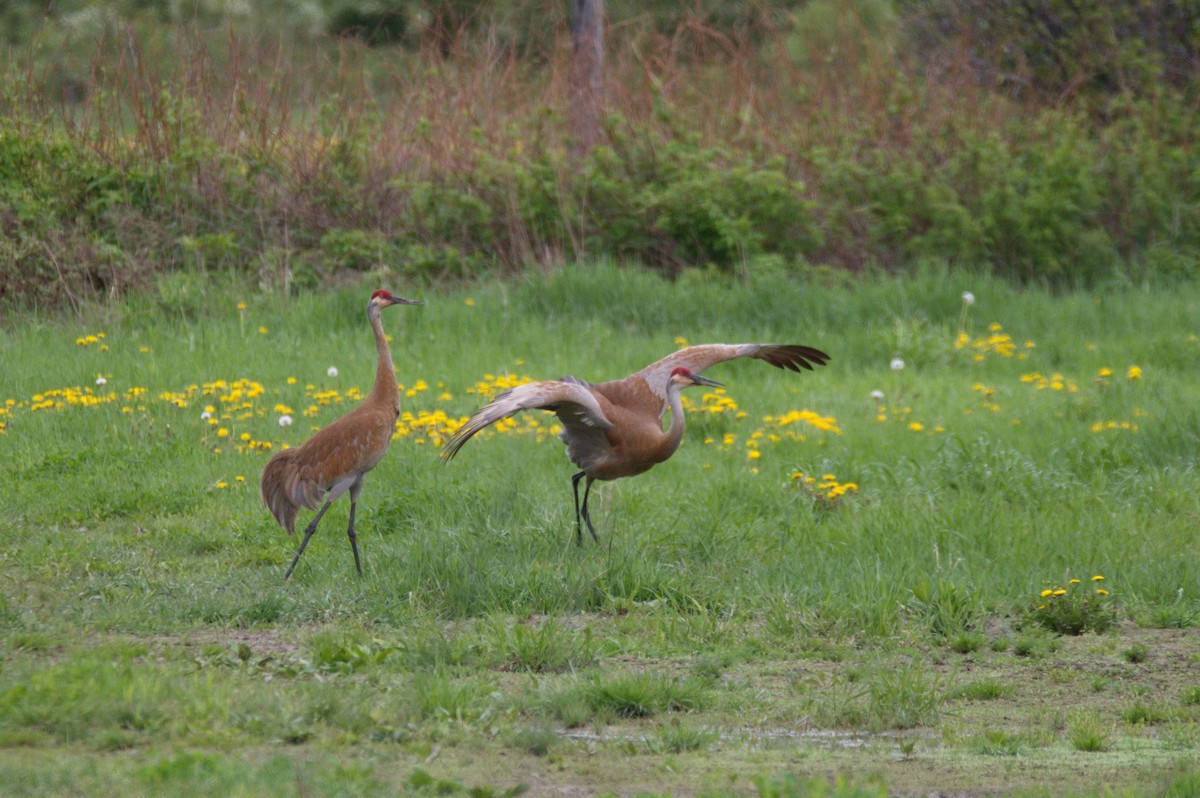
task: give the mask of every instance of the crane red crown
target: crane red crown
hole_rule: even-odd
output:
[[[694,374],[690,369],[680,366],[682,367],[676,367],[671,373],[672,377],[679,375],[690,377]]]
[[[391,299],[391,294],[388,290],[380,289],[373,292],[372,299],[377,298],[384,298]]]

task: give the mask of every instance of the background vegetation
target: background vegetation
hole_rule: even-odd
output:
[[[291,290],[381,263],[401,263],[410,277],[441,279],[605,256],[674,273],[704,265],[737,272],[815,264],[857,270],[871,264],[902,272],[932,258],[1028,280],[1068,284],[1194,275],[1200,243],[1200,148],[1197,143],[1197,14],[1188,4],[1124,2],[1083,10],[1070,3],[813,2],[809,3],[658,5],[611,4],[603,146],[574,157],[565,126],[567,51],[563,3],[228,4],[208,3],[10,3],[0,99],[0,293],[23,302],[70,302],[150,283],[153,275],[183,268],[254,274],[262,284]]]

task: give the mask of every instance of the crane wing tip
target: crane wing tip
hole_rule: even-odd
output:
[[[804,370],[812,371],[817,366],[824,366],[831,360],[830,356],[821,350],[812,347],[801,345],[777,345],[766,348],[758,357],[777,367],[797,372]]]

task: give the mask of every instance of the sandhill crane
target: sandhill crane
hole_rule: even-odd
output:
[[[367,315],[374,333],[377,355],[376,377],[371,392],[357,408],[320,430],[301,446],[280,451],[270,459],[263,471],[260,488],[261,498],[281,527],[292,535],[299,508],[320,509],[305,530],[301,544],[285,575],[285,580],[289,578],[322,517],[333,502],[348,491],[350,499],[348,534],[358,574],[362,575],[354,525],[356,505],[365,475],[381,461],[390,443],[399,413],[399,391],[389,346],[381,322],[381,309],[395,304],[420,305],[420,301],[398,297],[385,290],[377,290],[372,294],[367,307]]]
[[[721,387],[721,383],[699,376],[700,372],[719,362],[748,356],[794,372],[825,364],[830,356],[809,346],[770,344],[712,344],[686,347],[621,380],[591,384],[570,376],[558,381],[530,382],[502,393],[476,413],[446,441],[441,454],[442,463],[451,460],[472,436],[494,422],[521,411],[536,408],[555,412],[563,427],[558,437],[566,444],[568,459],[582,470],[572,476],[576,514],[576,543],[582,544],[581,516],[596,542],[598,538],[587,508],[591,484],[596,480],[611,480],[640,474],[669,458],[679,446],[684,430],[681,390],[696,385]],[[662,417],[669,408],[672,418],[665,432],[662,427]],[[582,506],[577,485],[586,476]]]

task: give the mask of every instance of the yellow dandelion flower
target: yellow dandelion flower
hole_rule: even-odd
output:
[[[1101,378],[1106,378],[1111,377],[1113,373],[1111,369],[1107,367],[1103,367],[1098,370],[1098,376]]]
[[[240,483],[245,482],[245,477],[242,475],[239,475],[235,476],[235,481],[239,482]]]
[[[1069,584],[1079,584],[1081,580],[1076,578],[1073,578],[1069,580]]]
[[[225,481],[218,481],[215,487],[219,489],[223,489],[229,486],[227,484]]]
[[[229,431],[225,428],[219,428],[217,432],[218,437],[222,437],[223,438],[229,436]]]
[[[1040,596],[1043,598],[1050,596],[1053,592],[1053,591],[1049,589],[1046,589],[1041,591]]]
[[[752,449],[747,452],[747,457],[752,460],[760,459],[761,455],[761,451],[756,449]]]
[[[909,429],[915,432],[919,432],[924,429],[924,425],[919,422],[914,421],[908,425]]]
[[[261,334],[267,334],[268,330],[269,329],[265,326],[260,326],[257,331]]]
[[[677,336],[674,340],[675,345],[682,347],[688,347],[688,339],[682,336]]]
[[[1102,588],[1099,588],[1095,590],[1096,594],[1101,596],[1105,596],[1109,595],[1109,591]]]
[[[1137,364],[1129,367],[1127,374],[1128,380],[1139,380],[1142,375],[1142,370]]]
[[[1091,579],[1091,581],[1095,582],[1104,580],[1104,577],[1101,575],[1094,575]]]
[[[1052,595],[1057,596],[1065,595],[1067,591],[1064,589],[1060,588],[1053,591]]]
[[[464,300],[464,304],[469,307],[475,305],[475,300],[471,298],[467,298]]]

